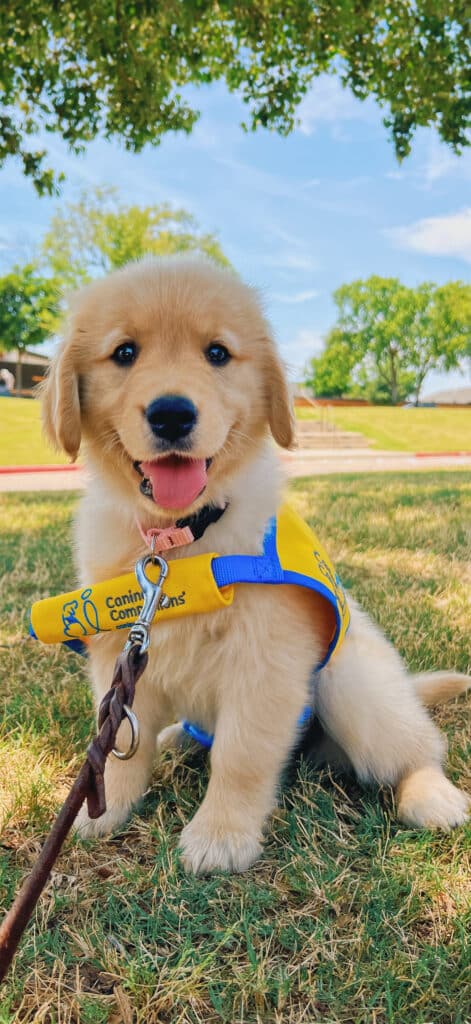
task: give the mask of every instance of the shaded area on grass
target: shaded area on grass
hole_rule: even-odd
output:
[[[185,758],[167,756],[156,766],[152,788],[128,827],[106,841],[67,844],[23,943],[2,999],[0,1024],[27,1022],[171,1024],[341,1022],[345,1024],[465,1024],[468,1018],[470,828],[445,836],[405,830],[392,821],[392,793],[363,791],[352,778],[308,771],[305,765],[273,816],[262,861],[246,875],[195,880],[182,872],[176,852],[179,831],[201,802],[207,780],[206,756],[198,754]],[[296,481],[291,488],[293,503],[316,525],[348,587],[388,632],[414,669],[452,665],[466,671],[469,654],[464,606],[471,498],[471,473],[365,475]],[[93,726],[92,705],[82,660],[59,648],[46,648],[31,641],[1,652],[0,804],[4,804],[0,865],[0,903],[6,907],[20,878],[32,863],[50,819],[82,755]],[[69,587],[74,578],[68,537],[74,495],[10,495],[0,507],[1,644],[10,643],[23,635],[31,601]],[[439,719],[450,735],[452,775],[464,784],[469,766],[469,714],[463,701],[444,707]]]

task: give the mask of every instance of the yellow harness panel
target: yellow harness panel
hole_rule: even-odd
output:
[[[36,637],[44,643],[54,643],[76,640],[105,631],[128,628],[136,621],[143,605],[142,593],[137,583],[135,573],[127,574],[67,593],[36,602],[31,609],[31,626]],[[155,616],[164,621],[187,615],[217,610],[228,606],[233,602],[234,588],[230,586],[218,589],[211,568],[213,554],[205,554],[171,562],[165,592],[170,601],[169,607],[158,611]],[[147,571],[150,579],[159,575],[157,566],[150,566]]]
[[[280,562],[286,574],[296,573],[304,577],[302,585],[315,589],[322,593],[326,591],[325,595],[336,611],[338,623],[338,634],[335,638],[335,645],[330,654],[341,645],[350,624],[350,615],[345,592],[328,554],[315,533],[299,515],[287,504],[281,507],[277,517],[277,550]]]
[[[206,613],[228,607],[234,599],[234,588],[237,584],[278,585],[282,584],[299,585],[323,597],[330,627],[330,642],[320,667],[325,664],[342,643],[349,624],[349,610],[341,583],[325,550],[312,530],[293,509],[284,504],[276,516],[267,524],[263,553],[257,556],[204,554],[170,561],[165,593],[169,600],[169,607],[158,609],[154,621],[166,621],[193,614]],[[143,604],[143,598],[134,573],[124,575],[37,602],[33,606],[31,613],[31,634],[44,643],[66,642],[73,645],[87,637],[105,631],[130,628],[137,619]],[[158,577],[158,567],[149,567],[149,575]]]

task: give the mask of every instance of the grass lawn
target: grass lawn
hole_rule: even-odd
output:
[[[327,414],[330,420],[342,429],[362,432],[372,441],[372,448],[406,451],[440,452],[462,450],[471,451],[471,409],[398,409],[387,407],[353,408],[341,408],[331,407]],[[48,446],[42,437],[40,425],[40,406],[38,401],[23,399],[0,399],[0,466],[36,464],[65,464],[68,460],[64,453],[57,453]],[[311,410],[297,409],[297,415],[302,419],[314,417]]]
[[[409,830],[393,821],[391,791],[364,791],[347,775],[303,771],[292,789],[285,792],[272,821],[262,860],[247,875],[196,880],[184,874],[175,851],[179,832],[199,804],[208,778],[204,755],[168,756],[156,766],[152,788],[128,827],[110,839],[82,844],[71,838],[29,928],[2,994],[0,1024],[212,1024],[221,1021],[230,1024],[466,1024],[469,1020],[471,827],[445,835]],[[346,585],[386,630],[414,670],[450,666],[469,671],[469,539],[471,473],[462,472],[344,476],[296,481],[290,490],[298,510],[318,524]],[[0,905],[7,907],[20,880],[33,863],[55,809],[64,796],[93,729],[92,707],[82,659],[61,649],[40,647],[31,641],[1,651],[0,805],[3,809],[0,869]],[[0,511],[0,615],[0,644],[21,642],[32,600],[72,586],[69,531],[74,495],[4,495]],[[443,708],[437,716],[449,739],[451,777],[470,789],[469,701],[459,700]]]
[[[40,402],[35,400],[18,398],[0,398],[0,466],[23,465],[66,464],[69,460],[65,453],[57,453],[46,443],[42,435],[40,421]]]
[[[343,430],[360,432],[370,439],[372,448],[416,452],[442,452],[462,450],[471,451],[471,409],[444,409],[376,407],[338,407],[332,406],[324,413],[330,421]],[[297,416],[302,419],[317,419],[322,416],[323,410],[313,410],[301,408],[297,410]]]

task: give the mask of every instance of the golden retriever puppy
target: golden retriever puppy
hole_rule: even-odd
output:
[[[226,509],[191,546],[170,552],[169,559],[206,552],[259,554],[266,525],[280,504],[282,481],[273,439],[285,449],[294,443],[293,417],[284,372],[256,294],[231,273],[190,258],[135,263],[85,288],[73,302],[66,337],[55,359],[44,392],[44,425],[49,438],[75,459],[82,440],[89,477],[88,490],[79,507],[75,535],[78,569],[84,585],[128,572],[146,551],[142,530],[167,526],[204,508]],[[108,760],[106,770],[107,813],[91,821],[84,808],[77,827],[85,837],[103,834],[121,825],[148,786],[159,732],[178,741],[180,719],[189,719],[214,735],[210,780],[203,804],[181,834],[184,865],[195,873],[223,869],[243,872],[260,855],[263,825],[273,806],[280,772],[297,741],[299,712],[311,700],[336,758],[351,763],[360,779],[398,786],[398,815],[410,825],[451,827],[465,821],[469,799],[446,778],[442,766],[446,745],[421,702],[465,689],[466,677],[444,676],[414,684],[396,652],[369,619],[351,602],[352,622],[344,644],[326,668],[312,677],[329,641],[321,601],[296,586],[263,587],[248,584],[239,587],[232,607],[153,626],[149,665],[139,683],[134,707],[142,728],[140,746],[132,761]],[[90,641],[90,668],[97,705],[109,686],[115,660],[123,644],[123,632],[99,634]],[[118,739],[121,748],[129,743],[128,724],[123,722]]]

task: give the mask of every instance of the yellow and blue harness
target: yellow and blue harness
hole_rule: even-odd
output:
[[[323,668],[339,648],[348,629],[350,617],[344,590],[327,553],[312,530],[290,506],[283,505],[276,516],[269,520],[265,533],[262,553],[258,555],[239,554],[222,556],[212,553],[171,560],[165,590],[166,601],[156,613],[154,621],[165,621],[227,608],[233,603],[236,586],[242,584],[275,585],[298,585],[322,596],[328,619],[330,638],[327,650],[316,669]],[[32,607],[30,635],[44,643],[63,643],[79,653],[84,653],[87,638],[102,632],[129,628],[137,619],[143,605],[143,595],[136,582],[136,574],[130,573],[36,602]],[[213,738],[193,723],[183,722],[184,729],[194,738],[208,748]],[[313,714],[310,706],[304,709],[298,724],[304,725]],[[152,579],[153,566],[148,571]]]

